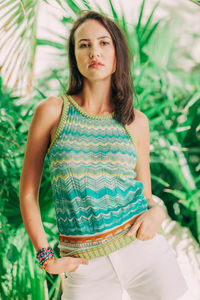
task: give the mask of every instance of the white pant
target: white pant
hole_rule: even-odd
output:
[[[181,299],[187,300],[192,299],[187,296],[188,287],[178,265],[175,255],[173,250],[165,238],[162,234],[157,233],[153,239],[142,241],[137,239],[126,246],[108,255],[90,260],[88,265],[79,265],[78,269],[74,272],[68,272],[64,281],[64,292],[60,300],[122,300],[123,290],[126,290],[131,300],[176,300]]]

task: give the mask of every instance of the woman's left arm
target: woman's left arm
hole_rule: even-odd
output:
[[[149,121],[146,115],[135,108],[135,123],[134,128],[131,124],[129,128],[135,138],[136,146],[137,158],[137,162],[135,170],[136,174],[136,178],[135,179],[143,183],[144,188],[143,193],[150,207],[150,208],[140,215],[134,223],[127,235],[131,235],[137,233],[137,239],[145,240],[152,239],[160,228],[162,223],[166,217],[166,213],[157,203],[153,201],[152,197],[151,186],[151,180],[149,159],[150,153],[150,140]]]

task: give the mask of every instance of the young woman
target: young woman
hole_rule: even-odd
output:
[[[164,300],[189,299],[186,292],[188,288],[179,268],[172,249],[161,232],[161,225],[165,217],[165,212],[152,199],[149,160],[150,137],[149,132],[149,121],[145,114],[133,107],[133,88],[130,70],[130,55],[125,37],[117,24],[107,17],[93,11],[88,11],[79,16],[71,30],[68,43],[68,53],[70,73],[69,87],[66,93],[60,97],[50,97],[42,101],[37,106],[30,126],[20,183],[19,195],[21,211],[25,227],[36,250],[41,267],[50,273],[58,274],[65,273],[63,300],[117,300],[122,298],[122,291],[126,289],[131,299],[140,300]],[[48,157],[59,235],[60,258],[55,259],[54,254],[47,241],[41,219],[38,201],[39,187],[46,153]]]

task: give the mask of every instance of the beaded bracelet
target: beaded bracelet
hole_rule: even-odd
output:
[[[39,249],[36,255],[36,257],[39,261],[39,263],[42,269],[45,269],[46,265],[49,260],[56,260],[56,258],[53,252],[53,249],[50,247],[46,247],[48,248],[43,248]]]

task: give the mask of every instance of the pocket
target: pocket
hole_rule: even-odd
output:
[[[75,272],[71,272],[71,274],[74,274],[77,275],[75,274],[80,275],[78,274],[82,275],[86,275],[91,272],[89,272],[91,266],[90,265],[90,261],[88,265],[83,264],[79,264],[79,265],[76,271]]]
[[[90,265],[79,264],[78,268],[77,269],[74,273],[79,272],[85,269],[85,267],[88,267]]]
[[[86,265],[80,264],[76,270],[77,271],[69,272],[65,272],[64,275],[65,273],[65,278],[72,276],[76,274],[82,273],[84,271],[82,270],[86,270],[83,268],[88,266],[90,265]]]

